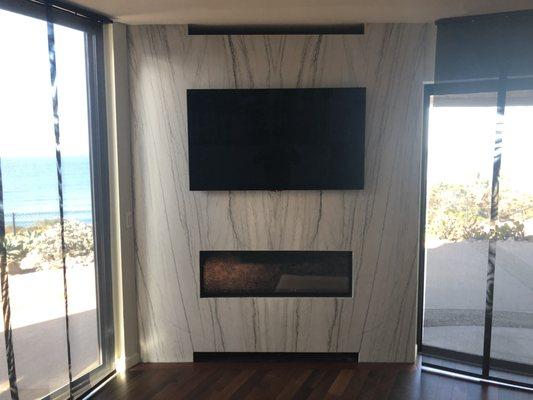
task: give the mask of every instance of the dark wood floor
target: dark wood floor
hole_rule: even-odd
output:
[[[217,362],[211,363],[141,364],[116,377],[92,398],[95,399],[152,399],[156,400],[169,399],[312,399],[361,399],[384,400],[388,399],[469,400],[488,399],[493,400],[512,400],[533,399],[533,393],[465,381],[420,371],[419,366],[382,364],[359,365],[322,363],[242,363],[238,364]]]

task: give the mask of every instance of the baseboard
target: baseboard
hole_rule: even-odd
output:
[[[140,363],[141,363],[141,358],[139,353],[136,353],[131,355],[126,358],[126,364],[125,362],[126,369],[128,369]]]
[[[330,353],[326,352],[322,353],[292,352],[194,352],[193,358],[194,362],[315,362],[358,363],[358,353]]]

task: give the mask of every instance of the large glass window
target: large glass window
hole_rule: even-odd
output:
[[[509,379],[509,371],[518,365],[523,365],[531,376],[527,381],[533,384],[533,176],[533,158],[530,153],[533,148],[533,91],[521,90],[507,91],[505,111],[505,123],[503,137],[503,147],[500,177],[498,219],[498,231],[499,239],[496,246],[496,266],[495,277],[491,353],[493,368],[492,374]]]
[[[62,396],[65,392],[76,396],[112,370],[112,329],[108,237],[109,224],[108,215],[105,138],[101,115],[102,104],[98,53],[101,48],[101,27],[61,18],[61,23],[50,24],[45,20],[0,9],[0,137],[0,162],[2,185],[2,200],[5,256],[1,261],[10,289],[1,300],[9,302],[11,338],[0,351],[0,398],[9,398],[9,391],[17,390],[20,400]],[[5,351],[12,351],[14,357],[9,361]],[[15,374],[15,385],[8,380]],[[54,76],[56,92],[52,84]]]
[[[429,364],[484,377],[527,384],[533,384],[533,219],[533,190],[531,149],[533,145],[533,90],[533,81],[524,79],[505,82],[491,82],[431,85],[427,87],[426,104],[426,151],[425,190],[422,270],[424,287],[421,349]]]
[[[496,120],[496,93],[433,95],[429,113],[427,173],[427,212],[425,241],[426,257],[426,289],[423,344],[428,347],[443,348],[458,352],[463,352],[481,357],[483,352],[486,277],[487,273],[488,233],[490,226],[490,203],[492,168],[492,152],[494,145],[494,132]]]

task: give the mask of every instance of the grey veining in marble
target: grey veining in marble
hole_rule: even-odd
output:
[[[362,36],[187,36],[185,26],[128,26],[132,129],[132,145],[138,302],[142,360],[147,361],[191,361],[193,351],[224,351],[359,352],[361,361],[412,361],[415,352],[420,157],[421,153],[423,79],[428,61],[433,29],[430,25],[370,24]],[[362,86],[367,88],[365,191],[189,192],[188,185],[186,88],[256,88],[337,87]],[[352,250],[354,255],[354,298],[248,298],[199,299],[199,250]]]

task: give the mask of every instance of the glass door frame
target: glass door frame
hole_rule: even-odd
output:
[[[425,241],[426,219],[427,191],[428,130],[429,126],[429,113],[431,97],[435,95],[469,94],[484,93],[497,93],[497,106],[505,108],[506,94],[510,91],[533,90],[533,78],[515,78],[511,79],[496,79],[473,81],[436,83],[424,85],[422,150],[421,167],[420,227],[419,238],[419,265],[417,342],[418,352],[423,355],[455,361],[459,363],[473,364],[482,368],[483,373],[479,374],[459,369],[446,367],[422,361],[422,365],[446,371],[507,384],[533,388],[533,384],[499,378],[491,375],[491,369],[495,368],[518,374],[525,372],[533,376],[533,366],[516,362],[491,358],[490,353],[490,338],[492,325],[492,318],[486,318],[484,330],[484,348],[482,356],[470,354],[463,352],[423,345],[424,302],[425,298]]]
[[[71,382],[72,386],[67,385],[49,394],[45,399],[65,398],[69,396],[70,388],[76,399],[115,372],[115,350],[112,281],[109,184],[108,167],[108,145],[105,94],[105,74],[103,24],[113,22],[106,17],[58,1],[32,0],[0,0],[0,8],[12,12],[43,20],[50,18],[51,22],[85,32],[86,75],[87,79],[88,126],[90,145],[90,166],[92,191],[94,248],[95,254],[95,267],[97,287],[97,314],[101,365]]]

